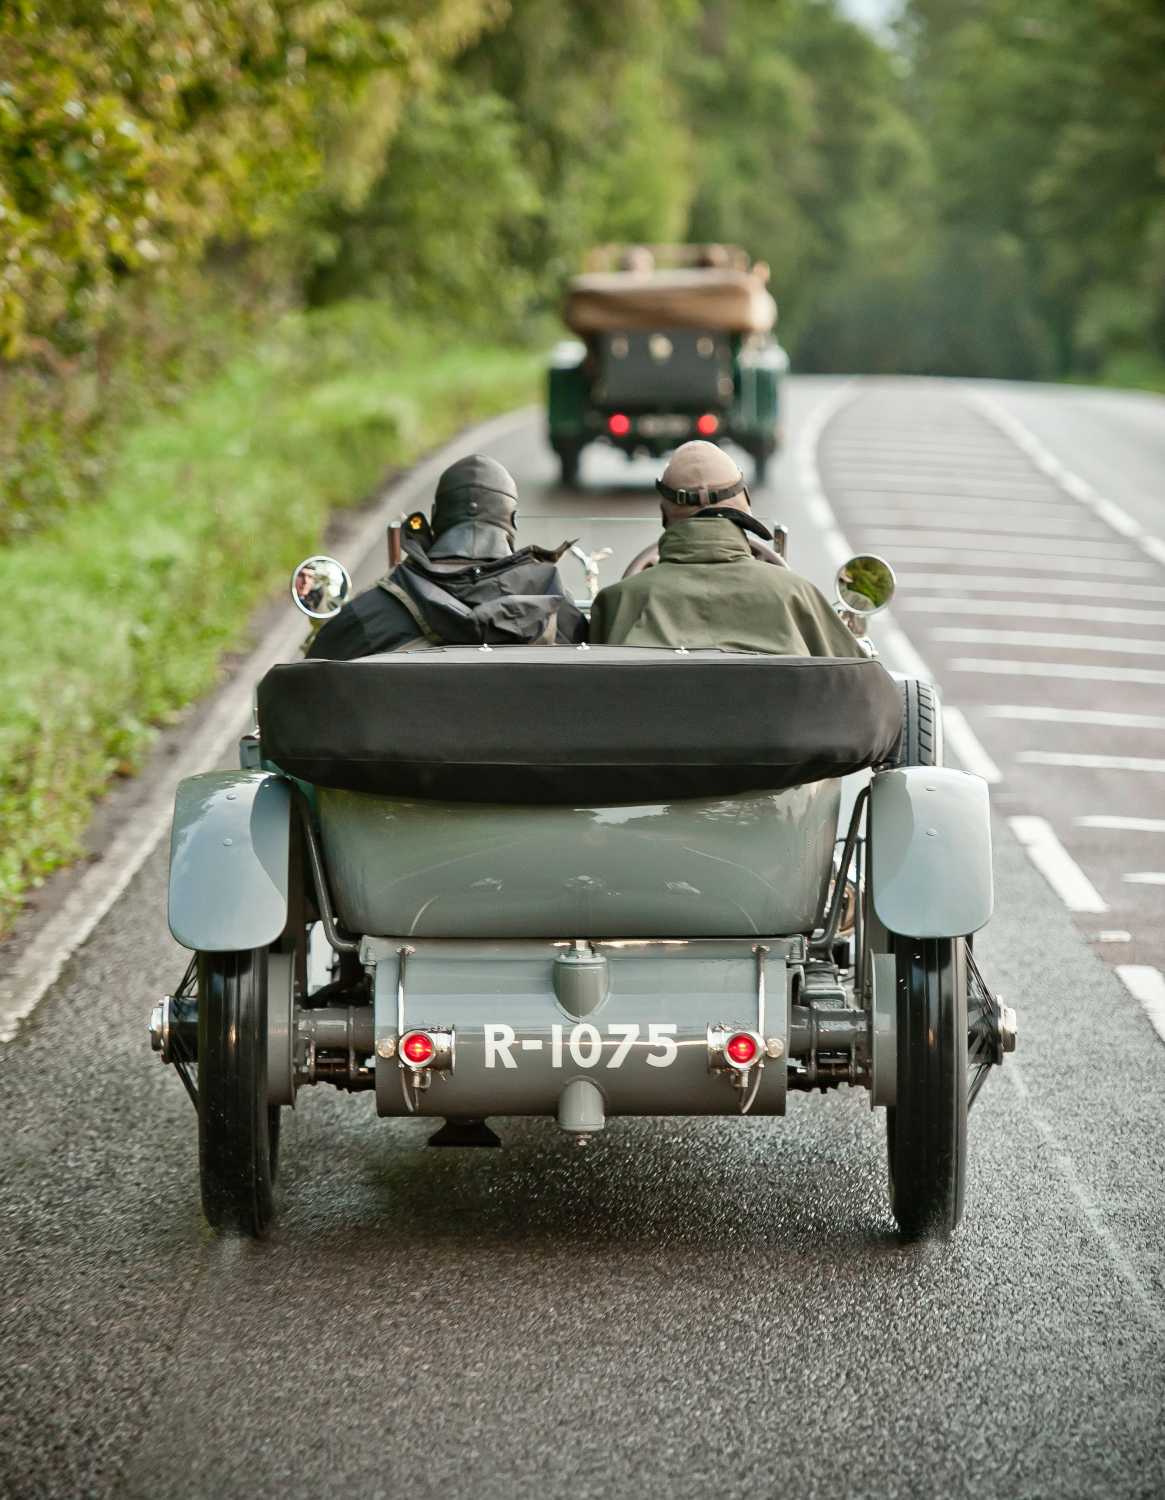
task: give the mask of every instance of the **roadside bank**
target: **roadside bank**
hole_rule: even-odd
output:
[[[411,462],[468,423],[523,404],[536,390],[539,355],[533,349],[459,343],[454,335],[407,324],[383,303],[352,303],[279,321],[259,345],[175,409],[128,432],[103,497],[0,555],[0,596],[6,600],[8,633],[0,711],[0,936],[7,930],[31,888],[77,856],[95,804],[114,779],[137,770],[160,730],[215,684],[226,655],[245,647],[251,615],[300,558],[317,546],[329,516],[367,496],[388,471]]]

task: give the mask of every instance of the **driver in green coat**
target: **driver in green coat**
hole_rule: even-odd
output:
[[[592,606],[589,638],[592,643],[656,647],[732,650],[794,656],[856,657],[863,654],[855,638],[814,584],[787,569],[757,559],[749,546],[748,532],[771,542],[771,533],[752,515],[744,478],[731,458],[714,444],[694,440],[678,447],[657,483],[664,527],[656,566],[600,590]]]

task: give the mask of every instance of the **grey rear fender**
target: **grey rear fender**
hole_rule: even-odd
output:
[[[906,937],[941,938],[969,935],[987,924],[993,910],[993,880],[990,816],[987,784],[982,778],[948,768],[908,767],[877,773],[872,780],[869,813],[870,874],[874,912],[887,930]]]
[[[293,786],[286,778],[262,771],[226,770],[200,774],[183,780],[177,788],[171,838],[168,917],[172,936],[186,948],[202,951],[239,951],[269,946],[283,934],[288,920],[292,851]]]

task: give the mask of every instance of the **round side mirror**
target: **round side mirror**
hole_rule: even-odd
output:
[[[865,617],[878,613],[889,604],[896,590],[896,579],[892,567],[878,555],[866,554],[853,557],[838,569],[835,586],[838,602],[852,613]]]
[[[337,613],[351,596],[352,584],[349,573],[341,563],[325,554],[306,558],[294,571],[291,580],[291,595],[293,603],[306,615],[315,620],[327,620]]]

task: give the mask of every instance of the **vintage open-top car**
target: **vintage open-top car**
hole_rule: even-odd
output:
[[[777,307],[767,288],[767,268],[750,265],[748,256],[737,248],[720,244],[642,247],[605,246],[590,253],[587,272],[569,283],[563,318],[574,336],[555,347],[548,376],[548,433],[566,485],[576,482],[582,450],[600,440],[631,456],[640,452],[658,456],[688,439],[732,440],[751,454],[759,484],[780,438],[779,385],[789,360],[773,335]]]
[[[986,784],[942,765],[940,705],[929,683],[892,678],[872,653],[841,659],[588,646],[430,647],[351,661],[302,660],[274,667],[258,686],[258,735],[243,740],[243,769],[210,771],[181,783],[174,812],[169,893],[170,930],[193,955],[183,983],[154,1010],[152,1043],[179,1071],[198,1109],[203,1207],[214,1227],[261,1234],[271,1221],[280,1114],[308,1084],[374,1091],[378,1113],[445,1121],[433,1144],[496,1144],[486,1117],[543,1114],[586,1143],[615,1115],[783,1115],[790,1091],[858,1087],[887,1112],[892,1209],[907,1236],[950,1233],[962,1210],[968,1107],[988,1071],[1014,1043],[1014,1019],[981,982],[970,942],[992,913],[992,868]],[[839,605],[858,633],[893,585],[886,565],[866,558],[839,573]],[[292,586],[306,612],[324,614],[337,600]],[[311,560],[311,578],[332,578],[324,560]]]

